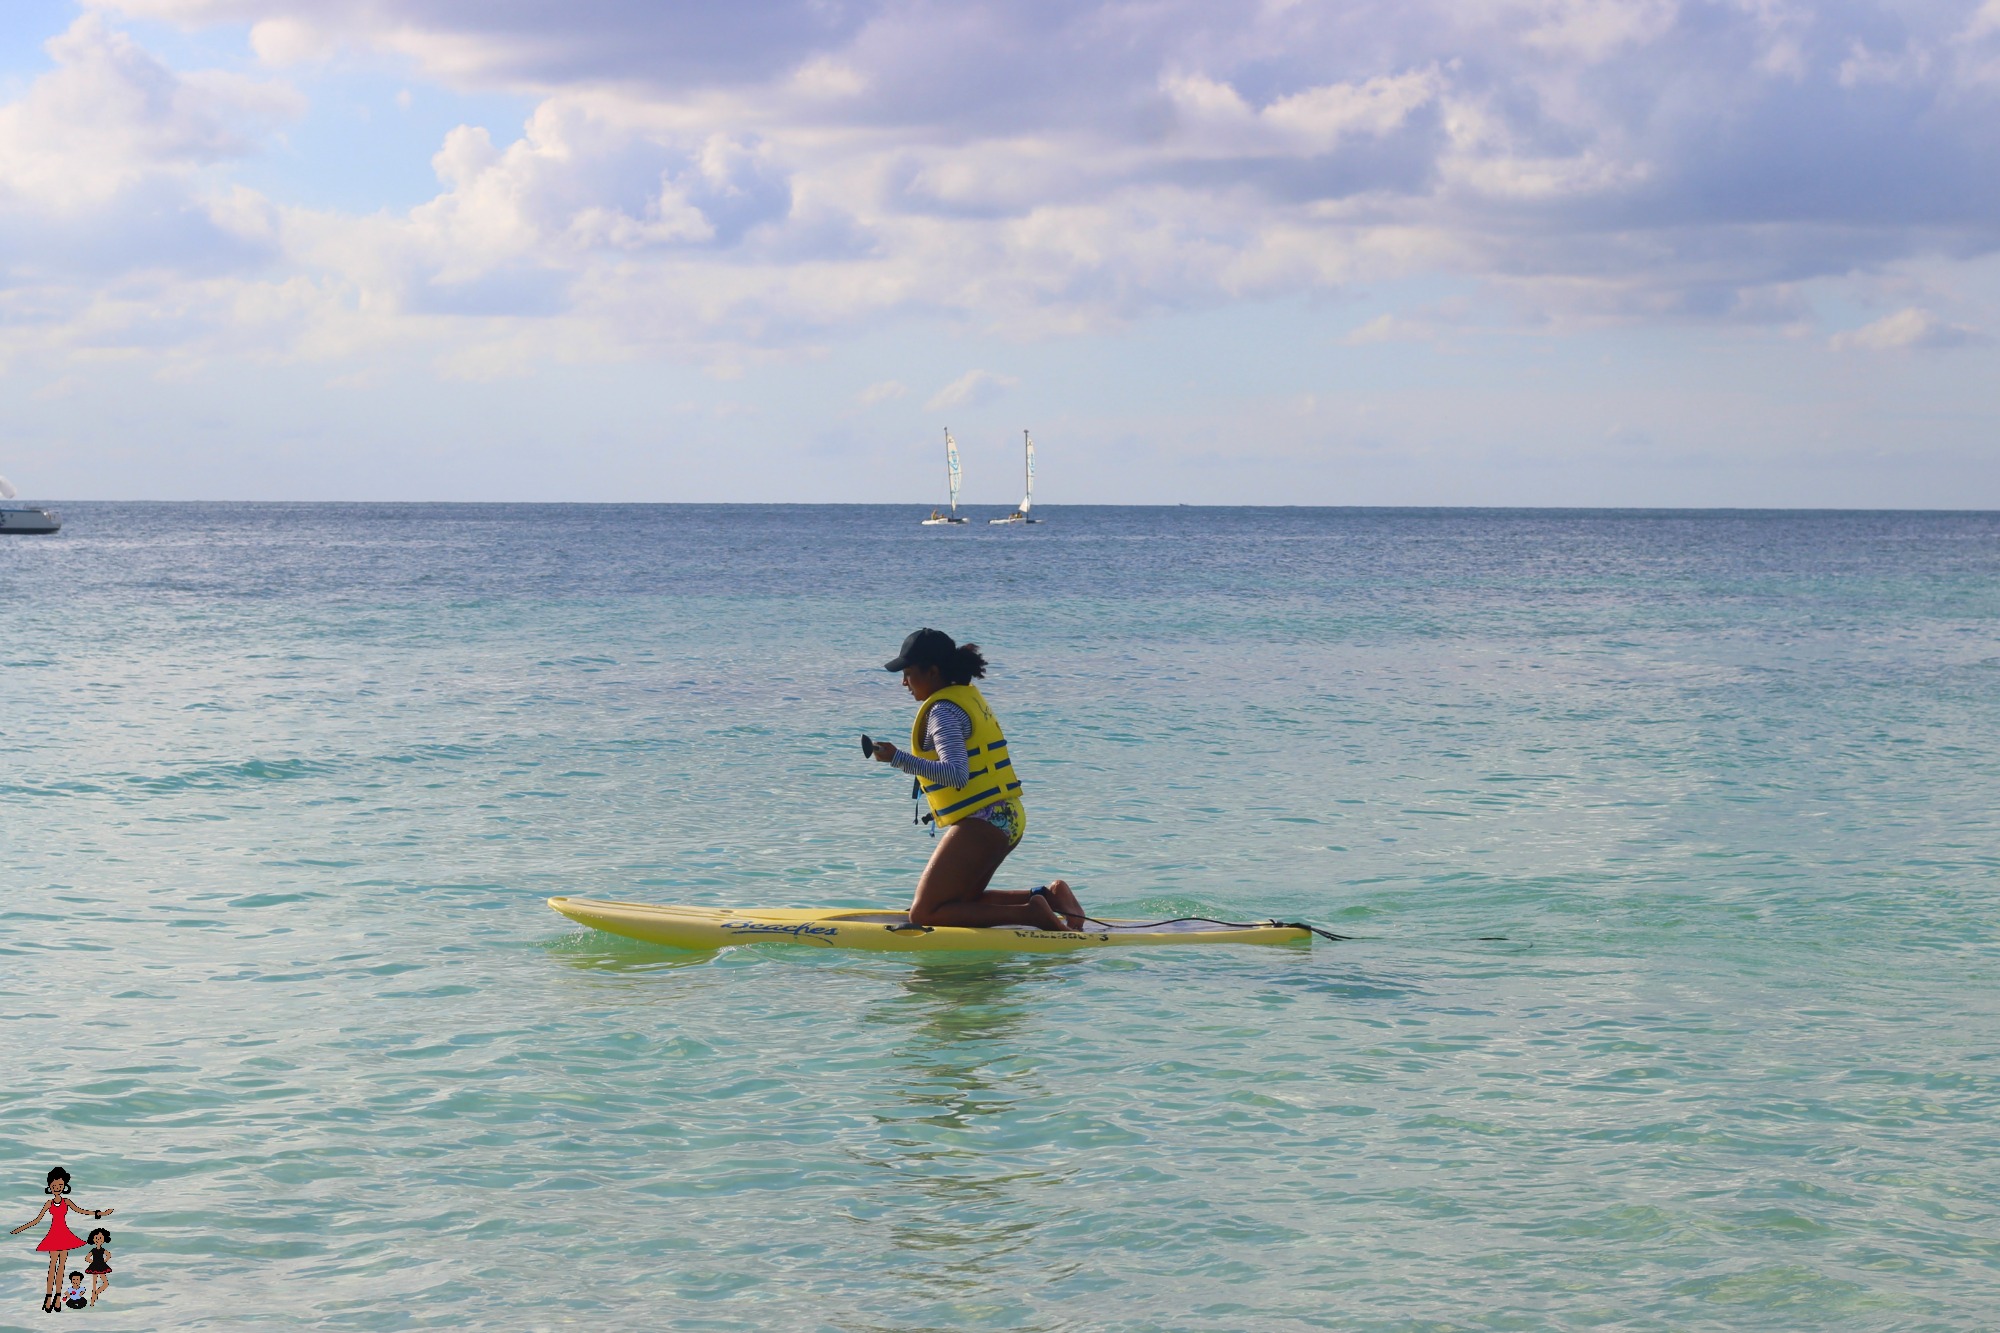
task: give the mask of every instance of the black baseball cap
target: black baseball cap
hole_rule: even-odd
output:
[[[913,632],[906,637],[897,656],[884,665],[887,671],[901,671],[910,666],[945,666],[956,652],[956,642],[946,633],[930,628],[923,628]]]

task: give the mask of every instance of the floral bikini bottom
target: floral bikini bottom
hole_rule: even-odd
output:
[[[1010,797],[973,813],[969,818],[979,819],[989,823],[1007,835],[1009,851],[1017,846],[1025,835],[1027,820],[1024,806],[1018,798]]]

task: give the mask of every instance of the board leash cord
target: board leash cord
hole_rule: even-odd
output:
[[[1087,925],[1094,925],[1107,931],[1121,929],[1127,931],[1156,929],[1164,926],[1187,923],[1211,924],[1233,929],[1254,929],[1276,927],[1303,929],[1318,937],[1334,942],[1351,941],[1354,937],[1331,932],[1304,922],[1292,922],[1272,920],[1253,922],[1236,922],[1193,916],[1141,923],[1133,922],[1111,923],[1086,915],[1082,918]],[[911,923],[887,927],[893,934],[908,931],[928,932],[934,928]]]
[[[1308,923],[1271,920],[1249,923],[1224,921],[1219,919],[1189,916],[1146,923],[1124,923],[1123,929],[1148,930],[1170,925],[1189,923],[1213,924],[1233,929],[1253,929],[1275,927],[1306,930],[1316,936],[1337,942],[1354,938],[1321,929]],[[1067,917],[1056,905],[1047,886],[1043,885],[1029,891],[1030,898],[1041,897],[1061,917]],[[1095,924],[1107,930],[1120,928],[1110,923],[1081,913],[1085,924]]]
[[[1255,922],[1234,922],[1202,917],[1181,917],[1146,923],[1123,923],[1123,929],[1150,929],[1181,923],[1205,923],[1236,929],[1252,929],[1272,926],[1305,930],[1321,938],[1335,942],[1350,941],[1353,937],[1325,930],[1304,922],[1271,920]],[[1111,924],[1086,915],[1085,921],[1107,929],[1114,928]]]

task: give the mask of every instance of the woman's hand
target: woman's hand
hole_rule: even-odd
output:
[[[874,744],[873,755],[876,761],[886,763],[893,759],[896,749],[893,743],[885,741],[879,741]]]

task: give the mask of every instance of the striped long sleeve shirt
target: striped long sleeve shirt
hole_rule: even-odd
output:
[[[940,702],[931,708],[926,718],[925,745],[940,756],[937,760],[927,760],[897,748],[890,762],[893,767],[931,783],[952,787],[963,787],[970,782],[970,768],[966,745],[973,729],[970,718],[958,705],[948,702]]]

